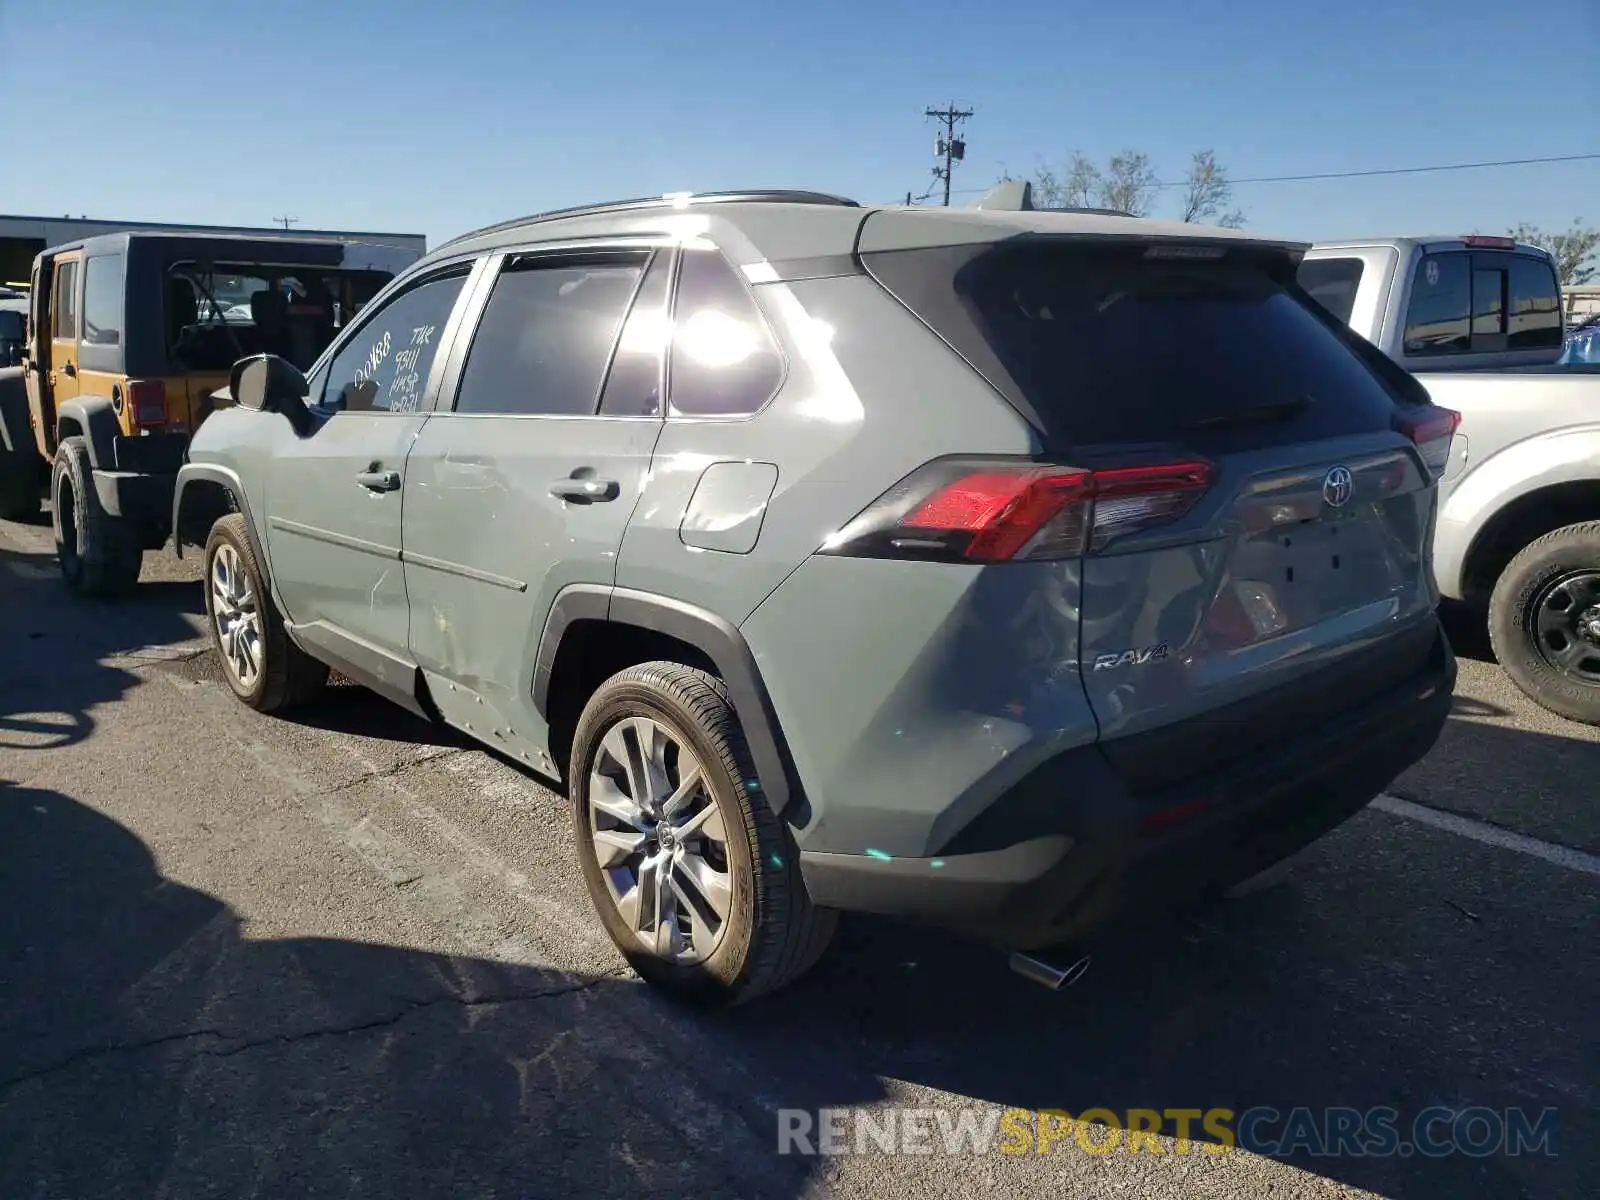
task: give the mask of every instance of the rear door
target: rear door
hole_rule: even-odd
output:
[[[612,585],[619,547],[660,431],[660,333],[671,268],[670,251],[637,245],[499,256],[481,320],[469,342],[465,332],[452,349],[453,407],[448,379],[440,411],[422,428],[408,462],[403,539],[413,655],[430,680],[430,692],[447,720],[476,732],[494,732],[508,747],[545,767],[546,729],[530,698],[539,640],[555,597],[569,584]],[[628,405],[617,399],[601,414],[602,391],[609,397],[638,392]]]
[[[1343,692],[1321,680],[1298,714],[1282,703],[1209,735],[1198,755],[1230,757],[1281,729],[1291,733],[1384,687],[1386,671],[1432,649],[1434,594],[1426,560],[1434,492],[1429,469],[1401,431],[1407,420],[1440,410],[1406,406],[1294,283],[1292,255],[1240,245],[1037,238],[1004,242],[954,261],[954,305],[945,306],[942,329],[1036,424],[1046,460],[1093,471],[1095,496],[1079,599],[1081,676],[1112,759],[1117,738],[1226,708],[1409,629],[1419,632],[1392,653],[1388,667],[1355,678]],[[1194,756],[1140,756],[1120,765],[1136,785],[1195,764]],[[892,255],[876,269],[892,283]]]

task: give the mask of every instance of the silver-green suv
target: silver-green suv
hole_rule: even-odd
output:
[[[231,687],[250,706],[272,712],[311,696],[335,670],[567,784],[586,882],[606,929],[643,977],[711,1003],[747,999],[795,978],[822,953],[840,909],[923,918],[1021,952],[1077,944],[1111,915],[1154,910],[1259,873],[1356,811],[1432,746],[1446,716],[1456,666],[1436,620],[1428,534],[1450,425],[1409,377],[1311,303],[1294,278],[1302,247],[1230,231],[1030,207],[999,195],[970,210],[864,206],[810,193],[671,196],[512,220],[445,244],[386,286],[305,375],[269,356],[239,362],[230,385],[239,407],[218,411],[194,438],[175,501],[179,544],[204,545],[207,607]]]

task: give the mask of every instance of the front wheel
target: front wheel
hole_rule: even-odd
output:
[[[329,668],[304,653],[287,635],[252,548],[243,516],[234,512],[219,519],[214,525],[205,546],[205,600],[212,638],[222,663],[224,676],[235,695],[247,705],[262,712],[276,712],[313,696],[326,684]]]
[[[1490,601],[1488,623],[1492,647],[1499,663],[1519,689],[1545,709],[1582,723],[1600,726],[1600,521],[1564,526],[1534,541],[1513,558],[1496,583]]]
[[[575,731],[568,775],[578,852],[588,889],[609,935],[641,978],[678,997],[709,1006],[735,1005],[788,984],[815,964],[833,934],[837,914],[812,906],[801,878],[793,842],[757,787],[746,744],[721,679],[677,663],[653,662],[623,670],[606,681],[589,700]]]

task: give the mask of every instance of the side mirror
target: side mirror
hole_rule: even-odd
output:
[[[311,432],[314,422],[305,402],[309,389],[304,375],[289,362],[275,355],[262,354],[239,360],[233,367],[230,376],[229,390],[236,405],[243,408],[280,413],[287,419],[298,435],[305,436]]]

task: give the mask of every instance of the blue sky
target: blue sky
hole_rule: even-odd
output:
[[[977,111],[966,127],[968,158],[956,171],[957,202],[968,201],[1005,168],[1020,176],[1078,149],[1098,160],[1123,147],[1147,150],[1165,179],[1180,175],[1192,151],[1209,146],[1236,178],[1600,152],[1600,0],[1396,0],[1085,3],[1069,0],[976,4],[876,0],[664,5],[615,0],[589,4],[340,0],[232,4],[206,0],[0,0],[0,64],[11,100],[0,138],[0,212],[252,224],[288,213],[305,227],[424,232],[433,243],[475,226],[549,207],[687,188],[794,186],[841,192],[862,200],[896,200],[929,184],[934,130],[922,110],[949,100]],[[1240,185],[1236,196],[1252,228],[1310,240],[1360,234],[1499,230],[1521,220],[1564,229],[1575,217],[1600,224],[1600,159],[1581,163],[1359,180]]]

